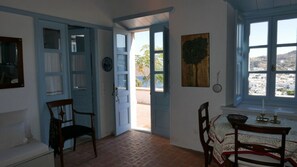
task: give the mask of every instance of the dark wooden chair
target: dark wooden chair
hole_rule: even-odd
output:
[[[84,135],[88,135],[92,137],[93,146],[95,155],[97,158],[97,153],[95,139],[95,131],[94,127],[93,122],[94,113],[90,113],[80,112],[76,111],[73,107],[73,99],[64,99],[48,102],[47,101],[47,106],[49,110],[51,119],[50,120],[50,125],[49,146],[52,147],[54,150],[56,156],[57,152],[60,156],[61,166],[64,166],[63,158],[63,154],[64,142],[69,139],[73,139],[73,149],[75,152],[76,144],[76,138]],[[90,126],[77,125],[75,120],[76,116],[80,116],[84,115],[90,118]]]
[[[210,126],[209,123],[209,116],[208,112],[209,102],[206,102],[202,104],[198,110],[199,131],[200,136],[200,140],[203,147],[205,162],[205,167],[207,167],[211,162],[212,158],[212,154],[213,148],[211,144],[212,142],[209,137],[208,135]]]
[[[285,148],[286,136],[289,132],[291,128],[289,127],[273,127],[257,126],[245,124],[235,124],[234,129],[235,127],[235,149],[234,160],[235,161],[231,160],[233,162],[233,166],[237,167],[242,165],[249,166],[255,166],[259,165],[270,166],[276,166],[283,167],[285,163]],[[254,133],[258,133],[276,135],[281,136],[281,142],[279,147],[275,148],[262,144],[257,144],[247,143],[239,141],[239,135],[238,130],[245,131]],[[244,148],[252,152],[251,153],[251,154],[246,153],[240,154],[238,152],[239,148]],[[280,155],[280,159],[276,159],[265,155],[267,155],[270,153],[276,153]]]

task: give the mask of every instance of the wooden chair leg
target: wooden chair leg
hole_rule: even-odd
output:
[[[60,147],[60,157],[61,167],[64,167],[63,152],[63,149],[64,148]]]
[[[74,136],[73,141],[73,151],[77,150],[76,149],[76,138]]]
[[[95,155],[96,158],[97,156],[96,143],[95,134],[93,132],[92,137],[93,147]]]
[[[205,152],[204,151],[205,164],[204,162],[205,165],[203,166],[208,167],[208,163],[209,165],[208,161],[209,163],[208,152],[209,151]]]
[[[209,155],[208,165],[209,164],[211,164],[212,158],[213,149],[211,149]]]
[[[64,167],[64,162],[63,155],[64,141],[61,139],[60,138],[59,145],[60,157],[61,167]]]

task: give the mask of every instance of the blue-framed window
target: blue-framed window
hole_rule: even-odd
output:
[[[243,97],[245,102],[259,101],[259,99],[265,99],[270,104],[288,104],[292,105],[292,102],[297,102],[296,89],[296,78],[297,74],[296,65],[297,31],[297,15],[288,15],[284,16],[273,16],[269,17],[245,20],[244,29],[244,40],[238,38],[242,35],[242,31],[237,30],[237,65],[236,63],[237,74],[243,76],[236,76],[236,87],[239,91],[239,86],[243,86]],[[245,44],[243,48],[239,47],[241,44]],[[237,67],[239,63],[242,67]],[[243,69],[242,73],[238,70]],[[241,55],[239,51],[243,51]],[[243,24],[238,24],[239,26]]]

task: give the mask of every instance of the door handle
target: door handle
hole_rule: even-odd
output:
[[[118,102],[119,101],[118,94],[118,87],[114,87],[113,93],[111,94],[115,97],[115,101]]]

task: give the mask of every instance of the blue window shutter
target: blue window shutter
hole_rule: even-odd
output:
[[[244,61],[243,52],[244,44],[243,46],[244,40],[243,42],[244,32],[244,26],[242,18],[238,15],[237,19],[236,28],[236,47],[235,66],[235,77],[234,82],[235,87],[234,94],[234,103],[233,101],[234,106],[236,106],[240,104],[242,102],[243,98],[243,93],[244,85],[243,87],[244,79]]]

